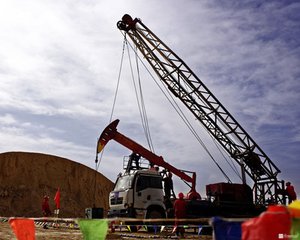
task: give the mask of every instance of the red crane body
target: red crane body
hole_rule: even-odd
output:
[[[201,198],[199,193],[197,193],[195,188],[196,184],[196,173],[192,171],[192,176],[190,176],[181,170],[176,168],[164,160],[162,156],[158,156],[126,136],[117,131],[117,127],[119,120],[117,119],[109,124],[103,131],[99,139],[97,149],[97,153],[101,152],[104,147],[107,143],[109,141],[113,139],[120,144],[136,153],[145,158],[151,163],[158,166],[162,167],[176,175],[183,180],[187,182],[191,183],[191,189],[187,196],[190,200],[192,197]]]

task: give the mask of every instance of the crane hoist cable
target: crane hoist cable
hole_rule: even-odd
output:
[[[185,124],[197,140],[199,143],[207,153],[212,160],[222,173],[229,183],[233,183],[232,182],[228,176],[224,171],[219,164],[215,159],[209,150],[204,142],[199,135],[190,122],[178,104],[168,90],[167,90],[165,85],[163,85],[165,89],[165,90],[164,94],[181,119],[182,119]],[[165,91],[169,96],[169,98],[165,93]],[[163,91],[164,91],[162,88],[160,89]],[[154,81],[156,81],[155,78]]]
[[[114,96],[112,108],[110,117],[109,122],[109,124],[112,120],[116,103],[117,99],[117,96],[119,88],[121,76],[122,71],[123,63],[125,48],[125,40],[123,41],[122,52],[121,57],[119,70],[117,82],[116,88]],[[99,166],[103,156],[105,148],[101,153],[98,161],[98,157],[97,148],[96,150],[96,158],[95,162],[96,166],[96,171],[98,171]],[[97,139],[97,143],[99,140],[100,139]]]
[[[137,52],[135,49],[135,57],[137,76],[137,83],[134,76],[133,66],[129,49],[127,40],[128,39],[124,38],[124,41],[126,41],[127,50],[128,54],[129,62],[132,78],[133,84],[134,86],[137,103],[140,115],[141,121],[144,131],[145,136],[149,147],[152,152],[154,152],[154,149],[150,132],[150,129],[148,120],[147,113],[144,100],[141,82],[140,75],[140,71],[139,69]]]
[[[215,159],[208,149],[205,144],[192,126],[183,112],[179,106],[176,102],[174,98],[166,88],[165,84],[164,86],[165,90],[163,89],[151,72],[147,67],[139,56],[137,52],[132,46],[129,42],[128,43],[131,48],[135,53],[139,60],[156,84],[172,106],[179,116],[183,121],[191,132],[195,137],[203,148],[207,153],[218,168],[230,184],[232,182],[228,176],[221,167]]]
[[[149,146],[152,151],[155,152],[151,136],[149,123],[147,115],[146,106],[145,108],[145,103],[142,90],[142,86],[141,81],[139,68],[138,61],[139,63],[137,54],[135,54],[135,59],[137,68],[138,78],[138,83],[140,96],[142,109],[142,114],[144,121],[144,123],[146,132],[145,136],[146,135]]]
[[[179,109],[180,112],[185,119],[187,119],[183,121],[190,127],[188,127],[195,137],[199,142],[211,158],[216,165],[220,170],[228,181],[228,182],[232,182],[231,181],[228,176],[223,170],[221,167],[214,158],[212,154],[210,153],[205,144],[201,139],[198,134],[192,126],[190,122],[189,122],[177,103],[176,102],[173,97],[164,85],[163,85],[166,91],[175,104],[176,104],[176,108]],[[242,179],[232,159],[231,160],[231,164],[229,161],[226,157],[224,153],[218,144],[218,143],[215,139],[205,127],[204,129],[208,134],[212,140],[218,150],[224,159],[235,174],[241,179]]]
[[[203,129],[208,133],[208,134],[212,140],[214,144],[226,162],[235,174],[242,180],[242,178],[234,163],[232,158],[230,158],[231,160],[231,164],[230,162],[226,156],[225,157],[226,152],[222,149],[216,140],[206,128]],[[209,153],[208,153],[217,166],[222,172],[224,175],[223,171],[217,162],[215,162],[215,160],[211,154]],[[198,137],[202,143],[202,141],[199,137],[195,130],[194,129],[192,130],[196,133],[194,135],[199,142]],[[230,179],[226,177],[229,183],[230,182],[232,181]],[[171,98],[173,98],[171,94],[167,91],[169,94]],[[185,86],[187,85],[185,81],[184,82]],[[176,104],[179,110],[179,105]],[[206,149],[207,149],[206,146],[203,147]],[[176,101],[174,100],[173,100],[174,102]],[[190,122],[189,125],[191,125]],[[205,145],[204,143],[202,144]],[[166,90],[166,87],[165,88]]]
[[[236,167],[236,166],[231,158],[228,158],[231,160],[231,164],[225,154],[227,153],[221,148],[220,147],[218,143],[212,135],[211,137],[211,134],[207,131],[210,136],[212,139],[215,145],[218,149],[218,150],[232,170],[240,179],[241,181],[242,179],[242,178],[239,172]]]

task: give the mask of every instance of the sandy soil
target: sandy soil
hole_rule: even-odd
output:
[[[108,207],[108,196],[113,187],[113,183],[100,173],[82,164],[60,157],[38,153],[16,152],[0,153],[0,216],[6,217],[41,217],[42,213],[41,206],[44,194],[49,195],[51,210],[55,209],[54,197],[58,187],[60,187],[61,197],[61,202],[60,217],[69,218],[69,217],[78,218],[85,218],[85,209],[92,207],[103,208],[105,214]]]

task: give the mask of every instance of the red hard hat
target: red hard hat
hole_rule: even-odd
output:
[[[184,197],[184,195],[181,191],[178,195],[179,200],[180,199],[183,199]]]

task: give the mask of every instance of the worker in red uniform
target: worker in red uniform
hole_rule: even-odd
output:
[[[186,202],[184,199],[184,195],[181,191],[178,195],[178,199],[175,200],[174,205],[174,214],[176,219],[181,219],[187,218],[186,217]],[[184,233],[184,228],[181,226],[178,226],[178,223],[180,224],[179,225],[182,225],[182,223],[179,223],[177,220],[175,221],[176,233],[177,237],[179,234],[183,237]]]
[[[51,216],[52,213],[51,212],[49,204],[49,198],[46,194],[43,199],[42,206],[42,212],[44,217],[48,217]],[[45,222],[45,224],[43,226],[44,229],[48,229],[47,222]]]
[[[286,190],[286,195],[288,196],[288,200],[289,204],[293,201],[297,199],[297,196],[293,186],[292,186],[290,182],[288,182],[286,183],[286,187],[285,192]]]
[[[42,212],[44,217],[47,217],[51,215],[51,212],[49,204],[49,197],[46,195],[45,195],[43,200],[42,207]]]

